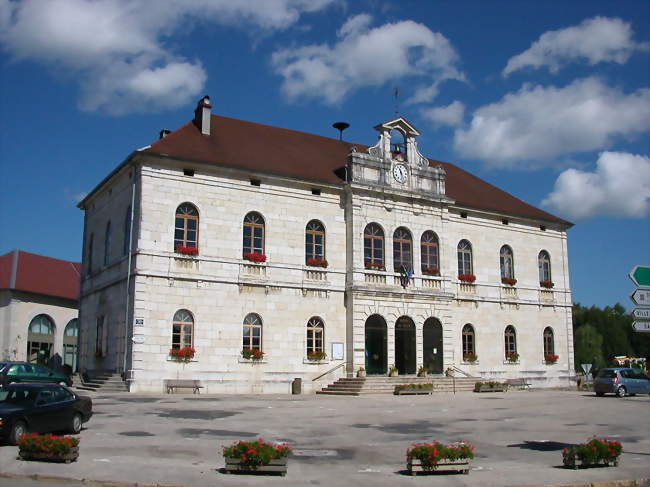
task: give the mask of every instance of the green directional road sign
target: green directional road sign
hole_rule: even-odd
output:
[[[637,265],[630,271],[629,276],[632,281],[638,286],[643,287],[650,287],[650,267]]]

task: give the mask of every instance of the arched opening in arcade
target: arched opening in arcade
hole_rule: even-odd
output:
[[[443,362],[443,337],[442,326],[439,320],[435,318],[430,318],[425,321],[423,328],[423,363],[430,373],[437,374],[442,374],[444,365]]]
[[[406,316],[402,316],[396,321],[395,328],[395,366],[397,367],[399,374],[416,374],[417,355],[416,350],[416,330],[415,325],[412,319]]]
[[[378,315],[372,315],[366,320],[365,327],[365,366],[367,374],[372,375],[383,375],[387,373],[387,325],[384,319]]]

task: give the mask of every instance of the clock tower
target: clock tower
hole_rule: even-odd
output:
[[[412,124],[402,117],[382,123],[374,127],[379,133],[379,142],[364,153],[353,150],[349,157],[348,166],[348,178],[349,182],[371,187],[384,192],[389,189],[398,193],[408,193],[413,196],[436,199],[445,199],[445,183],[446,173],[441,165],[431,166],[429,161],[419,152],[416,139],[421,134]]]

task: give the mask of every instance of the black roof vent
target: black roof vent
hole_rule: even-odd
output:
[[[171,131],[167,129],[162,129],[159,133],[159,139],[163,139],[165,137],[169,134],[171,133]]]
[[[333,124],[332,123],[332,127],[336,129],[340,132],[339,140],[342,140],[342,132],[348,128],[351,125],[345,122],[337,122]]]

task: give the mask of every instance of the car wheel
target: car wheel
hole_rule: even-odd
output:
[[[604,396],[604,393],[602,392],[596,392],[596,394],[599,398],[600,397]]]
[[[72,419],[70,430],[72,433],[77,434],[81,432],[82,426],[82,417],[79,413],[75,413]]]
[[[622,386],[616,390],[616,396],[619,397],[625,397],[627,393],[626,388]]]
[[[21,436],[27,433],[26,424],[22,421],[18,421],[14,423],[11,429],[9,437],[9,443],[12,445],[17,445],[19,440]]]

